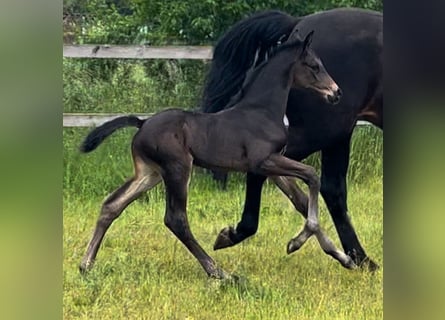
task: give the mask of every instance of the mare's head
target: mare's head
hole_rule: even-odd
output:
[[[285,44],[288,46],[297,46],[297,54],[295,63],[292,70],[293,75],[292,82],[292,87],[297,88],[305,88],[314,90],[322,96],[325,100],[331,104],[337,104],[340,100],[342,93],[342,91],[328,73],[320,59],[311,47],[311,44],[314,31],[310,31],[303,41],[298,35],[298,31],[295,27]]]

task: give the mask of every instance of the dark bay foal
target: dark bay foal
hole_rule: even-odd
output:
[[[92,151],[108,136],[121,127],[133,126],[140,128],[132,140],[132,153],[135,171],[134,177],[117,189],[105,200],[92,238],[80,266],[81,273],[92,266],[105,233],[112,223],[130,203],[163,180],[165,185],[166,203],[165,224],[196,258],[209,276],[220,279],[229,277],[203,249],[194,237],[189,227],[186,210],[188,187],[192,166],[196,165],[210,169],[221,169],[233,171],[251,172],[267,176],[287,176],[301,178],[309,187],[308,216],[304,227],[289,243],[295,248],[300,248],[311,235],[315,234],[323,250],[335,258],[344,266],[351,268],[355,266],[351,258],[336,248],[330,239],[323,233],[318,222],[318,195],[320,187],[320,181],[313,168],[282,156],[287,140],[287,132],[283,122],[283,118],[286,108],[290,87],[310,88],[317,91],[328,101],[335,104],[340,99],[341,91],[325,70],[320,60],[310,47],[312,32],[302,41],[298,36],[294,29],[286,43],[280,46],[268,61],[255,68],[243,88],[242,97],[232,108],[213,114],[208,114],[172,109],[161,112],[144,121],[132,116],[125,116],[112,120],[93,130],[86,138],[81,147],[82,152]],[[314,69],[318,71],[315,77]]]

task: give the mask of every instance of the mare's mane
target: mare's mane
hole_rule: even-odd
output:
[[[262,48],[260,47],[256,50],[255,57],[250,67],[247,71],[242,86],[236,94],[232,96],[229,102],[224,109],[231,108],[241,100],[259,74],[262,69],[269,63],[269,60],[279,53],[287,49],[298,47],[304,42],[297,35],[283,44],[279,43],[267,49],[264,53],[264,57],[261,58],[260,56]]]
[[[276,46],[277,43],[285,41],[297,23],[301,20],[282,11],[272,10],[255,13],[248,18],[240,21],[230,28],[218,41],[214,47],[214,54],[210,68],[207,74],[203,91],[201,103],[201,110],[205,112],[217,112],[227,107],[230,100],[241,88],[246,77],[246,72],[252,68],[255,55],[257,51],[261,61],[265,59],[271,47]]]

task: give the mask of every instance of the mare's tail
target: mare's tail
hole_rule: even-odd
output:
[[[141,127],[145,121],[140,119],[135,116],[123,116],[107,122],[97,127],[90,132],[81,144],[80,149],[81,152],[86,153],[90,152],[97,148],[106,138],[120,128],[133,126],[134,127],[141,128]]]

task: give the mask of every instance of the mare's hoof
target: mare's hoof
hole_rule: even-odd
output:
[[[221,249],[235,245],[237,243],[233,240],[235,232],[235,230],[232,226],[228,226],[221,230],[216,239],[214,245],[213,249],[216,250]]]
[[[358,265],[361,269],[368,271],[373,272],[379,269],[380,267],[379,265],[369,258],[367,257],[361,261]]]
[[[300,249],[303,243],[294,238],[290,240],[287,245],[287,254],[290,254]]]

